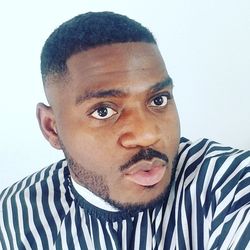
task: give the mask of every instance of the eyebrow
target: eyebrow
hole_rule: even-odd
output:
[[[164,81],[157,83],[150,88],[151,92],[153,92],[154,93],[159,91],[163,89],[174,85],[173,84],[172,78],[169,77],[164,80]]]
[[[116,89],[111,89],[109,90],[104,90],[92,91],[88,91],[82,95],[79,95],[76,99],[76,105],[78,105],[90,99],[95,98],[115,97],[122,97],[126,96],[126,93],[123,91]]]
[[[82,95],[77,96],[75,103],[77,105],[78,105],[90,99],[95,98],[115,97],[123,97],[127,96],[127,93],[125,91],[117,89],[111,89],[109,90],[94,90],[88,91],[86,92]],[[153,93],[160,91],[160,90],[173,85],[172,79],[169,77],[164,80],[164,81],[157,83],[150,87],[150,91]]]

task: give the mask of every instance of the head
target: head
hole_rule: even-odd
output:
[[[147,207],[161,199],[170,185],[174,170],[174,161],[177,153],[179,141],[179,121],[176,107],[173,96],[173,86],[154,38],[150,31],[135,21],[125,16],[107,12],[82,14],[64,23],[55,30],[47,40],[41,53],[41,71],[46,95],[49,105],[37,104],[37,115],[40,127],[45,137],[54,148],[63,150],[66,157],[71,175],[74,180],[91,191],[120,209],[134,209],[140,207]]]

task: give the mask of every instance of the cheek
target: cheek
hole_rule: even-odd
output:
[[[96,130],[90,129],[82,124],[81,125],[64,127],[64,129],[61,134],[61,139],[66,150],[70,155],[73,159],[85,167],[85,168],[93,170],[99,168],[105,169],[105,166],[110,166],[112,161],[115,149],[114,144],[116,143],[111,134],[104,133],[97,133]]]
[[[174,158],[177,152],[179,146],[180,134],[180,124],[178,115],[177,111],[169,115],[164,121],[161,126],[163,133],[163,140],[166,146],[167,144],[168,148],[168,151],[170,155]]]
[[[180,124],[178,113],[175,104],[172,104],[169,108],[166,113],[167,114],[163,116],[161,121],[160,123],[162,127],[166,130],[167,129],[174,132],[175,133],[179,133],[179,129],[180,125],[179,122]]]

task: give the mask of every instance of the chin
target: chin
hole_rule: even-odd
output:
[[[169,184],[167,187],[163,188],[159,188],[157,184],[152,186],[148,186],[140,188],[140,192],[133,192],[133,194],[129,197],[127,201],[126,200],[120,201],[115,199],[109,198],[107,200],[111,205],[117,208],[122,211],[125,211],[130,213],[139,212],[145,209],[148,209],[153,208],[159,204],[165,203],[164,202],[169,193],[170,188]]]

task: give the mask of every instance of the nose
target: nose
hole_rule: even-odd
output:
[[[135,111],[131,112],[124,118],[124,123],[121,128],[121,133],[119,137],[119,142],[121,146],[127,148],[144,147],[148,147],[152,146],[157,143],[160,139],[160,130],[159,125],[157,119],[152,115],[144,113],[146,112],[141,112],[135,110]]]

